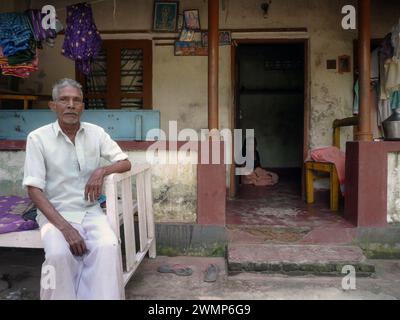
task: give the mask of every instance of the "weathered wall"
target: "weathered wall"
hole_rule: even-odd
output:
[[[400,153],[388,153],[388,170],[387,193],[387,221],[390,223],[400,223]]]
[[[155,156],[150,156],[149,161],[152,165],[152,188],[154,204],[154,211],[156,222],[192,223],[196,223],[197,193],[197,176],[196,165],[189,164],[184,158],[179,160],[178,165],[168,165],[162,164]],[[25,151],[0,151],[0,189],[2,195],[27,195],[22,186],[23,171],[23,167],[25,155]],[[145,152],[137,151],[133,152],[127,152],[132,163],[141,163],[146,162],[146,156]],[[175,156],[176,152],[167,152],[168,156]],[[160,152],[159,157],[163,157],[165,152]],[[179,151],[179,156],[185,156]],[[194,153],[192,157],[198,157]]]
[[[305,1],[295,0],[274,1],[271,5],[268,18],[264,18],[260,6],[260,0],[221,0],[220,28],[274,28],[307,27],[309,32],[297,36],[309,38],[310,42],[310,53],[309,62],[311,115],[310,132],[310,147],[331,144],[331,124],[334,119],[351,115],[353,73],[341,75],[334,71],[326,70],[326,59],[334,59],[343,54],[353,55],[353,40],[357,36],[356,31],[346,31],[341,29],[341,7],[348,4],[355,4],[355,0],[309,0]],[[207,127],[207,57],[174,57],[172,46],[154,46],[153,70],[153,96],[154,108],[160,109],[162,128],[167,128],[167,120],[179,120],[178,128],[190,127],[196,130]],[[93,4],[94,14],[98,28],[102,30],[147,30],[151,29],[153,2],[145,0],[127,1],[118,0],[114,9],[114,1],[107,0]],[[57,78],[74,75],[73,63],[59,54],[63,37],[59,37],[55,49],[46,48],[42,55],[40,71],[24,83],[23,88],[36,90],[40,93],[49,93],[51,85]],[[396,0],[373,0],[372,28],[373,38],[383,37],[398,19],[400,10],[400,2]],[[220,47],[220,122],[222,127],[229,127],[229,112],[232,101],[232,93],[230,81],[230,47]],[[207,28],[207,0],[180,0],[180,10],[199,7],[202,28]],[[292,34],[273,33],[247,35],[254,38],[284,38],[296,36]],[[58,15],[64,21],[65,12],[64,5],[75,1],[57,1]],[[52,1],[32,0],[32,6],[39,7]],[[138,34],[106,36],[117,38],[138,38]],[[140,37],[149,37],[148,33]]]

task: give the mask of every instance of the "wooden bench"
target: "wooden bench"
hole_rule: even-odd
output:
[[[119,241],[120,247],[120,256],[123,278],[123,282],[119,284],[123,292],[126,285],[147,253],[148,253],[150,258],[156,258],[155,226],[153,214],[153,208],[151,184],[151,167],[147,164],[137,164],[132,166],[131,171],[120,174],[112,174],[106,177],[104,183],[104,187],[106,198],[106,212],[109,222]],[[0,247],[29,248],[43,248],[39,229],[35,230],[0,234]],[[139,227],[139,247],[137,251],[135,232],[135,217],[136,213]],[[136,178],[136,199],[133,198],[132,187],[132,177]],[[122,225],[124,229],[124,236],[121,240],[120,228]],[[124,254],[122,251],[122,242],[124,245]],[[121,194],[118,194],[118,190],[121,190]],[[125,295],[121,298],[125,299]]]
[[[314,203],[314,172],[323,172],[329,174],[330,184],[330,209],[333,211],[338,211],[339,205],[339,198],[340,188],[339,181],[336,169],[333,163],[322,162],[312,161],[305,162],[306,186],[306,200],[308,204]],[[340,119],[336,119],[333,123],[333,145],[340,149],[340,128],[348,126],[358,126],[358,117],[350,117],[348,118]]]
[[[29,106],[29,101],[36,101],[38,98],[38,96],[34,95],[30,95],[12,94],[6,94],[0,93],[0,100],[23,100],[24,104],[24,110],[27,110]]]

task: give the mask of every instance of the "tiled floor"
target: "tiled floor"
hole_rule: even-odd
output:
[[[343,218],[343,212],[334,213],[329,210],[329,198],[328,194],[319,195],[315,204],[307,205],[301,197],[299,183],[288,179],[282,179],[275,187],[258,187],[247,185],[240,186],[236,199],[228,201],[226,210],[227,224],[230,231],[231,240],[247,242],[302,243],[313,243],[317,244],[326,243],[346,243],[351,242],[355,235],[355,227]]]

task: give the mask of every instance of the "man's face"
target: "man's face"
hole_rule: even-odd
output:
[[[69,125],[73,125],[79,123],[81,115],[84,109],[84,105],[82,99],[80,91],[76,88],[67,86],[63,88],[59,91],[59,96],[57,101],[52,101],[49,105],[52,110],[56,113],[60,124]]]

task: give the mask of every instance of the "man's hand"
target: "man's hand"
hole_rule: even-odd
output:
[[[36,187],[28,186],[28,192],[29,196],[35,204],[37,208],[41,210],[41,211],[52,224],[61,231],[63,235],[70,247],[71,252],[75,255],[82,256],[87,250],[84,240],[79,233],[68,221],[63,218],[60,214],[49,201],[44,194],[42,190]]]
[[[102,189],[105,172],[104,168],[98,168],[93,172],[86,185],[85,190],[85,200],[88,200],[92,202],[96,201],[99,197],[101,193]]]
[[[81,256],[87,252],[86,244],[85,244],[84,240],[78,231],[70,225],[70,226],[65,229],[66,230],[61,230],[66,240],[70,247],[72,254],[77,256]]]

